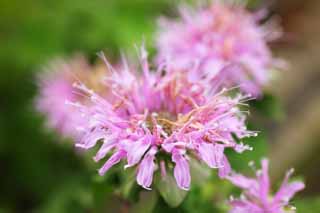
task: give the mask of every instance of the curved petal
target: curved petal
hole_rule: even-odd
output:
[[[204,142],[199,145],[199,150],[198,148],[199,154],[200,156],[203,161],[207,163],[210,168],[218,168],[223,167],[223,161],[224,153],[223,155],[224,150],[224,146],[220,144],[216,144],[206,143]]]
[[[228,176],[231,171],[231,167],[229,162],[226,156],[223,156],[223,166],[219,168],[218,173],[218,174],[220,178],[224,178]]]
[[[263,159],[261,162],[262,167],[261,171],[258,171],[258,175],[257,176],[259,184],[259,192],[260,196],[259,196],[262,202],[266,205],[268,205],[269,202],[268,201],[269,192],[270,184],[269,176],[268,172],[269,162],[267,159]]]
[[[248,189],[252,187],[253,185],[257,185],[257,181],[251,178],[249,178],[241,174],[237,174],[235,173],[227,177],[227,178],[230,182],[236,186],[241,188],[244,189]]]
[[[97,162],[106,156],[106,155],[110,150],[116,146],[117,140],[113,139],[112,139],[108,141],[103,143],[104,144],[100,147],[99,151],[98,151],[93,159]]]
[[[177,152],[174,152],[172,156],[172,161],[176,163],[175,167],[174,168],[174,176],[176,180],[177,184],[181,189],[185,190],[189,190],[190,186],[191,179],[190,174],[189,164],[187,160],[183,157],[183,155]]]
[[[296,193],[301,190],[305,188],[305,186],[303,182],[297,181],[290,183],[288,183],[289,179],[293,172],[293,169],[287,172],[285,177],[279,190],[274,197],[273,203],[282,202],[288,202],[294,195]]]
[[[150,147],[151,143],[150,137],[146,136],[140,140],[136,141],[129,141],[126,148],[127,154],[127,160],[128,162],[126,166],[125,164],[125,168],[127,168],[133,166],[139,162],[142,157],[149,147]]]
[[[154,159],[157,151],[158,150],[154,147],[150,149],[143,159],[139,166],[137,176],[137,183],[143,187],[144,188],[150,190],[150,187],[152,183],[153,178],[153,174],[155,167]]]
[[[120,150],[118,151],[112,155],[99,171],[99,173],[101,176],[105,174],[112,166],[120,162],[120,160],[126,156],[126,152],[124,150]]]

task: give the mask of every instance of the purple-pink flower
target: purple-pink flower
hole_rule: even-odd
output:
[[[266,42],[282,35],[276,27],[270,23],[260,24],[261,19],[264,19],[263,10],[253,14],[246,10],[244,5],[225,3],[215,1],[208,7],[195,10],[185,7],[181,9],[181,19],[177,20],[160,19],[160,28],[158,32],[157,43],[158,52],[157,61],[172,60],[177,68],[183,70],[188,69],[193,64],[198,64],[201,68],[196,70],[198,79],[204,78],[209,78],[213,86],[228,87],[239,86],[242,91],[256,96],[260,95],[262,88],[270,80],[270,71],[274,65],[278,64],[279,60],[273,58],[269,48]]]
[[[97,145],[101,141],[101,145],[94,158],[95,162],[101,160],[112,154],[100,169],[98,174],[103,175],[114,165],[123,160],[127,162],[124,168],[135,167],[137,172],[137,183],[146,189],[150,189],[155,171],[160,169],[162,174],[166,174],[168,169],[173,172],[177,184],[181,189],[189,190],[191,179],[189,164],[189,160],[193,158],[201,160],[211,168],[218,168],[220,177],[224,177],[230,172],[230,166],[224,150],[229,148],[241,152],[251,147],[235,141],[234,137],[241,138],[248,137],[257,134],[245,128],[245,114],[238,108],[248,97],[239,95],[233,98],[224,95],[225,91],[215,94],[202,82],[190,82],[187,77],[180,72],[171,71],[172,66],[168,63],[153,72],[150,71],[147,59],[147,53],[143,50],[141,54],[141,60],[142,74],[124,63],[123,69],[117,70],[110,68],[112,74],[106,77],[105,83],[106,89],[110,91],[110,95],[103,97],[88,88],[83,84],[75,84],[77,91],[88,97],[89,104],[78,105],[78,109],[87,121],[82,127],[83,133],[81,140],[77,141],[76,146],[85,149],[89,149]]]
[[[268,160],[264,159],[261,163],[262,165],[262,169],[256,172],[256,178],[251,178],[235,173],[227,177],[234,185],[244,190],[243,196],[239,199],[231,199],[230,203],[232,207],[230,213],[246,213],[250,212],[259,213],[284,213],[289,204],[289,200],[293,197],[295,193],[301,190],[305,187],[303,182],[296,181],[289,183],[289,179],[293,172],[293,169],[287,172],[285,177],[281,185],[279,190],[273,195],[271,193],[271,184],[269,179],[268,168]]]
[[[38,77],[38,81],[40,93],[36,99],[36,104],[37,110],[46,116],[46,125],[50,128],[57,130],[62,135],[66,137],[77,138],[80,132],[75,129],[85,123],[84,118],[79,114],[77,109],[69,104],[67,102],[79,104],[85,101],[84,97],[78,94],[76,94],[72,85],[74,81],[80,81],[86,83],[98,91],[99,78],[106,69],[102,70],[100,66],[91,67],[83,57],[75,57],[68,61],[58,60],[52,62]]]

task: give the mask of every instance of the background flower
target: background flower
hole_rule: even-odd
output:
[[[187,7],[180,7],[180,16],[178,20],[161,19],[157,39],[157,45],[159,52],[157,58],[158,61],[162,61],[168,58],[173,61],[178,68],[183,70],[190,67],[190,65],[197,63],[201,68],[197,70],[199,79],[204,77],[209,78],[214,86],[219,85],[223,87],[240,86],[241,90],[256,96],[260,94],[263,86],[269,81],[271,74],[271,69],[276,65],[279,60],[273,58],[269,48],[267,42],[281,35],[279,29],[273,28],[271,24],[259,24],[265,16],[261,16],[263,11],[256,13],[252,13],[245,9],[244,5],[216,1],[209,6],[195,10]]]
[[[93,67],[86,62],[85,58],[81,57],[75,57],[69,61],[57,60],[52,62],[46,69],[46,71],[38,76],[38,82],[40,90],[40,93],[36,100],[37,109],[46,116],[47,126],[56,130],[65,137],[77,138],[80,132],[75,129],[82,125],[85,121],[82,116],[78,114],[74,107],[68,104],[72,102],[78,104],[85,101],[84,97],[79,94],[75,93],[72,85],[74,81],[79,81],[87,84],[98,92],[103,93],[99,88],[101,75],[107,70],[99,66]]]
[[[300,181],[296,181],[289,183],[289,179],[293,172],[293,169],[288,172],[287,173],[278,191],[273,195],[271,195],[271,184],[269,179],[268,168],[269,165],[268,160],[264,159],[261,161],[262,169],[256,172],[256,179],[252,178],[246,177],[240,174],[233,174],[227,178],[229,180],[236,186],[244,190],[243,195],[240,199],[233,199],[229,202],[233,209],[229,212],[239,213],[237,212],[251,212],[262,213],[266,212],[275,213],[282,213],[286,212],[286,208],[290,210],[295,208],[288,206],[290,201],[296,192],[297,192],[305,188],[304,183]]]

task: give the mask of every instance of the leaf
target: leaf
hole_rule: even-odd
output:
[[[157,191],[155,190],[151,190],[153,191],[141,191],[140,194],[138,203],[133,206],[131,210],[132,213],[138,213],[142,212],[147,213],[151,213],[153,210],[156,204],[158,197]]]
[[[178,187],[174,178],[172,175],[172,174],[167,173],[167,176],[164,178],[159,175],[157,175],[156,184],[156,186],[159,192],[162,197],[170,207],[176,207],[180,205],[183,201],[185,198],[187,194],[187,191],[183,190],[182,190]]]
[[[205,165],[200,163],[198,160],[194,159],[190,159],[189,163],[190,167],[191,176],[192,180],[192,185],[198,185],[203,184],[207,181],[211,173],[209,167]]]
[[[297,208],[297,212],[320,212],[320,197],[309,197],[311,198],[306,198],[295,201],[290,202],[291,205]]]
[[[90,208],[92,205],[92,195],[89,189],[84,186],[79,182],[75,179],[71,179],[66,182],[60,186],[56,188],[54,192],[51,192],[50,197],[47,201],[42,204],[35,212],[41,212],[52,213],[59,212],[63,213],[72,212],[78,212],[82,210]]]
[[[109,202],[109,200],[113,197],[113,193],[114,189],[113,179],[112,179],[114,175],[110,172],[109,174],[104,176],[100,176],[97,174],[93,176],[91,186],[93,197],[94,208],[94,212],[103,212],[105,209],[107,201]]]
[[[281,101],[277,97],[270,94],[264,94],[263,98],[260,100],[253,101],[251,105],[260,113],[265,116],[273,119],[277,121],[281,121],[285,116],[284,108],[282,105]]]
[[[130,195],[132,195],[132,191],[134,187],[135,185],[136,187],[136,169],[134,168],[129,168],[124,172],[123,173],[123,180],[121,188],[121,192],[123,196],[125,199],[129,199]]]

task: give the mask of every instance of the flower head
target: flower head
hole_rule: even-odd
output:
[[[211,168],[218,168],[220,177],[224,177],[230,172],[230,165],[224,153],[225,149],[230,148],[240,152],[251,148],[235,141],[234,137],[242,138],[251,136],[256,134],[245,129],[245,117],[238,107],[247,98],[240,95],[234,98],[224,96],[224,91],[217,94],[210,93],[205,84],[189,82],[186,76],[179,72],[166,72],[162,70],[171,70],[169,64],[162,66],[156,72],[150,72],[147,60],[147,53],[143,50],[141,56],[142,75],[126,66],[120,71],[113,70],[111,75],[106,78],[106,86],[111,94],[103,98],[82,84],[76,84],[76,89],[88,97],[90,104],[79,106],[79,109],[88,122],[83,127],[83,137],[75,145],[84,149],[89,149],[95,146],[99,140],[103,143],[93,160],[98,161],[106,157],[108,153],[113,153],[99,171],[100,176],[104,174],[114,165],[123,160],[127,161],[125,167],[137,167],[137,183],[148,190],[151,186],[154,172],[160,168],[162,174],[166,174],[166,169],[173,168],[173,173],[178,186],[182,189],[189,189],[191,179],[189,165],[190,158],[195,158],[204,162]]]
[[[72,84],[76,79],[89,85],[100,92],[98,88],[99,82],[99,77],[106,71],[100,66],[92,67],[81,57],[76,57],[66,62],[61,60],[54,61],[50,64],[45,72],[41,73],[38,77],[39,88],[40,92],[36,100],[36,106],[38,111],[46,115],[47,122],[47,126],[56,130],[64,136],[73,138],[77,136],[79,132],[75,131],[75,127],[82,125],[85,122],[82,116],[78,115],[76,108],[65,103],[71,102],[77,104],[86,101],[81,95],[75,93]]]
[[[198,63],[201,68],[197,70],[199,79],[206,77],[211,80],[212,85],[221,85],[222,87],[239,86],[242,91],[256,96],[261,93],[261,87],[267,83],[270,77],[270,69],[278,60],[273,59],[270,51],[267,45],[267,40],[271,40],[280,35],[280,31],[276,31],[271,24],[259,25],[262,13],[252,14],[239,4],[235,5],[215,1],[212,5],[207,8],[203,8],[196,11],[186,7],[181,9],[181,20],[172,20],[162,19],[160,23],[160,27],[157,39],[157,44],[159,52],[157,60],[162,61],[168,58],[173,61],[177,68],[183,70],[190,67],[191,64]]]
[[[265,159],[261,161],[262,166],[262,170],[257,171],[256,178],[252,178],[246,177],[240,174],[233,174],[227,177],[234,185],[244,190],[244,193],[241,199],[232,199],[230,203],[232,207],[231,213],[247,212],[264,213],[266,212],[271,213],[282,213],[286,212],[285,210],[289,203],[289,200],[293,197],[295,193],[301,190],[305,187],[303,183],[299,181],[288,183],[289,179],[292,174],[293,170],[290,170],[286,175],[278,191],[275,195],[271,195],[269,175],[268,174],[268,160]]]

